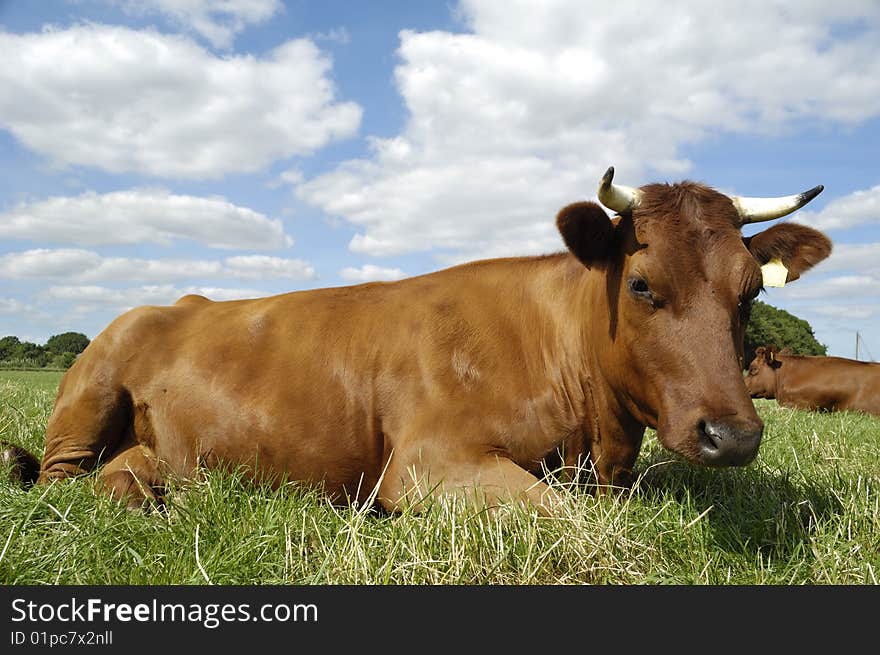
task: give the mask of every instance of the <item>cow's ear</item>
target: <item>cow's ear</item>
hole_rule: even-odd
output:
[[[766,349],[765,354],[765,360],[768,365],[772,368],[779,368],[781,365],[781,361],[776,357],[780,352],[775,345],[771,345]]]
[[[584,201],[571,204],[565,207],[558,212],[556,220],[557,227],[568,249],[583,263],[589,267],[597,262],[605,260],[611,256],[613,243],[615,239],[615,227],[611,220],[602,208],[597,203]]]
[[[787,222],[777,224],[750,237],[743,237],[745,245],[761,266],[775,259],[779,259],[788,270],[787,283],[796,280],[805,272],[826,258],[831,253],[832,244],[829,238],[819,231],[802,225]]]

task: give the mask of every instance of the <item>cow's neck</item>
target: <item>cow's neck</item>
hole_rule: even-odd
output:
[[[783,358],[777,356],[781,364],[785,364],[776,369],[774,377],[775,388],[773,397],[775,397],[778,403],[782,404],[787,402],[790,400],[787,386],[786,386],[784,376],[795,363],[791,360],[783,361]]]
[[[567,307],[559,312],[578,333],[573,339],[578,348],[567,355],[577,369],[576,374],[580,382],[582,409],[580,418],[583,429],[579,444],[573,447],[566,443],[566,452],[577,452],[581,460],[588,454],[601,475],[603,467],[609,473],[614,469],[631,467],[640,448],[645,426],[633,417],[627,406],[625,381],[620,379],[622,368],[616,358],[619,354],[620,344],[615,344],[614,321],[611,304],[617,301],[608,282],[608,273],[601,265],[588,269],[571,256],[560,259],[559,270],[565,281]],[[566,464],[573,465],[573,456],[566,455]]]

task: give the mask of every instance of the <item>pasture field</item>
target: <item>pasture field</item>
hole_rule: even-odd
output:
[[[880,573],[880,418],[851,413],[821,415],[779,408],[774,401],[757,401],[767,426],[757,461],[742,469],[703,470],[683,462],[661,447],[652,433],[647,436],[638,464],[639,480],[631,491],[597,498],[579,487],[566,491],[570,499],[561,515],[544,519],[525,509],[511,508],[489,514],[457,502],[438,503],[421,514],[386,515],[357,508],[333,508],[313,492],[290,484],[275,491],[244,484],[232,474],[210,473],[198,482],[171,492],[167,509],[146,514],[131,512],[91,492],[91,476],[26,491],[0,479],[0,583],[5,584],[314,584],[877,584]],[[1,371],[0,376],[0,436],[42,455],[44,430],[61,373]]]

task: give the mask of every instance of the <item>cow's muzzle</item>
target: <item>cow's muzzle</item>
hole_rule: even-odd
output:
[[[697,427],[699,446],[699,459],[703,465],[715,467],[747,465],[755,459],[760,445],[763,431],[763,422],[759,419],[743,422],[735,422],[723,420],[701,420]]]

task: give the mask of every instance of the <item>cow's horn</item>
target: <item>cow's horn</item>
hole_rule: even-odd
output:
[[[802,193],[788,196],[769,198],[732,196],[731,198],[741,218],[741,224],[745,224],[766,221],[784,216],[802,207],[815,197],[824,189],[824,185],[819,185]]]
[[[631,187],[620,185],[616,185],[612,183],[614,172],[613,166],[608,168],[601,181],[598,191],[598,198],[602,204],[618,213],[633,209],[637,207],[641,199],[641,191]]]

